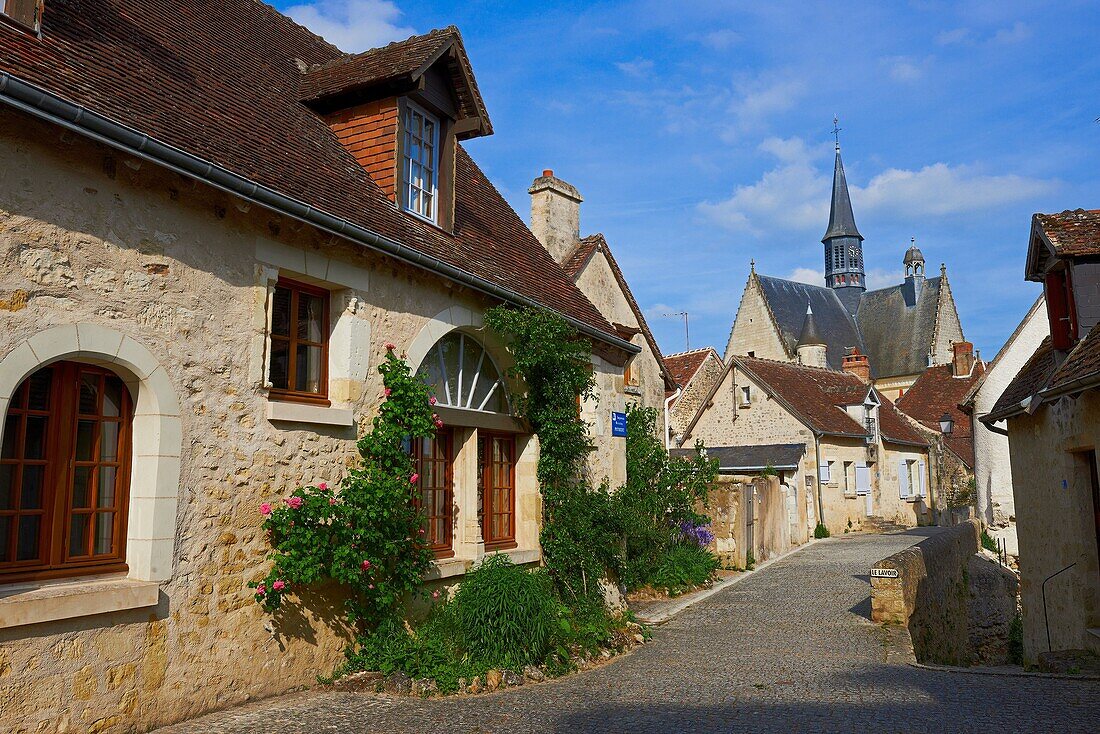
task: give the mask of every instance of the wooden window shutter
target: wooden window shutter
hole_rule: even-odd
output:
[[[918,462],[919,478],[919,492],[921,497],[927,497],[927,490],[926,467],[925,462],[922,461]]]
[[[1069,274],[1067,270],[1049,272],[1044,279],[1044,293],[1047,303],[1047,310],[1053,348],[1060,351],[1067,351],[1072,348],[1076,341],[1076,317],[1071,288],[1069,282]]]
[[[819,481],[827,483],[830,481],[830,468],[828,462],[822,462],[819,467]]]
[[[910,497],[910,484],[908,467],[908,463],[905,459],[899,461],[899,481],[900,497],[904,499]]]
[[[870,491],[870,476],[869,467],[863,463],[857,463],[855,471],[856,475],[856,488],[857,494],[868,494]]]
[[[39,27],[41,4],[42,0],[7,0],[4,3],[4,14],[21,24],[37,31]]]

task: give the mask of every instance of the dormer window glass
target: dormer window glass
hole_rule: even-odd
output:
[[[404,210],[435,223],[437,218],[439,155],[439,121],[417,105],[407,101],[404,110],[403,130],[402,188]]]

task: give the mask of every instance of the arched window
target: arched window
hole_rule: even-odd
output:
[[[58,362],[35,372],[17,388],[6,415],[0,457],[0,581],[124,570],[126,517],[130,473],[129,450],[133,410],[131,396],[121,379],[111,371],[88,364]]]
[[[510,413],[510,406],[506,388],[500,373],[492,359],[480,344],[471,337],[459,332],[452,332],[437,342],[426,355],[417,373],[433,390],[439,405],[450,407],[500,413]]]

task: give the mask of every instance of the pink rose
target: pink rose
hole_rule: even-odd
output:
[[[440,417],[438,416],[439,415],[434,413],[433,412],[432,417],[433,422],[441,420],[440,419]]]
[[[384,390],[384,396],[388,398],[389,397],[390,397],[392,393],[392,389],[388,387],[387,386]]]
[[[301,497],[293,496],[284,500],[288,506],[292,509],[298,509],[303,505],[303,500]]]
[[[430,396],[429,401],[430,405],[434,405],[433,406],[437,404],[437,400],[435,396]]]
[[[421,535],[425,534],[425,530],[422,528],[418,531]]]
[[[368,570],[371,566],[372,565],[370,561],[365,559],[364,559],[361,564],[361,569],[364,570]]]
[[[374,584],[369,584],[368,587],[370,589],[374,589]]]
[[[441,429],[445,426],[444,425],[443,421],[440,419],[435,421],[435,425],[437,429]]]
[[[392,343],[387,342],[384,346],[386,350],[391,352],[395,350],[396,346]]]
[[[279,592],[285,589],[285,583],[281,580],[276,580],[272,587],[274,591]]]
[[[418,482],[419,478],[419,474],[418,473],[414,473],[409,479],[410,483],[414,484]]]
[[[266,592],[265,587],[262,583],[261,585],[260,584],[256,589],[256,595],[259,596],[264,596]]]
[[[336,498],[332,497],[330,497],[329,502],[330,506],[333,505],[335,505],[337,502]]]
[[[266,516],[271,514],[272,510],[272,506],[268,503],[262,503],[260,506],[260,511],[262,515]]]
[[[440,593],[437,589],[431,593],[432,598],[438,600],[440,597]]]
[[[317,485],[318,489],[322,491],[327,491],[328,490],[328,486],[326,482],[322,482]]]

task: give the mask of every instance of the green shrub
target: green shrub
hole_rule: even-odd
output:
[[[492,667],[521,669],[527,664],[541,661],[550,649],[558,617],[558,607],[549,578],[543,570],[528,570],[515,566],[507,555],[498,554],[487,557],[467,575],[460,585],[451,605],[454,619],[454,630],[467,654],[474,660]]]
[[[980,537],[980,541],[983,548],[994,553],[999,553],[1000,549],[995,539],[988,534],[987,530],[983,529]]]
[[[746,570],[754,570],[756,561],[754,555],[753,551],[751,548],[747,550],[746,557]]]
[[[1014,664],[1023,666],[1024,658],[1023,633],[1022,616],[1018,610],[1009,626],[1008,645],[1009,660]]]
[[[709,582],[720,565],[719,559],[707,549],[692,543],[682,543],[670,548],[663,560],[654,571],[651,582],[654,587],[666,590],[669,594],[676,595],[684,592],[693,587],[699,586]]]
[[[828,529],[823,523],[819,522],[816,526],[814,530],[814,535],[815,539],[829,538],[831,534]]]

